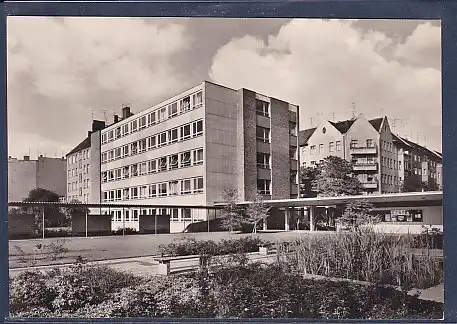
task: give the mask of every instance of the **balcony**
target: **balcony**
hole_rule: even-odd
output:
[[[297,113],[293,111],[289,110],[289,121],[294,122],[296,123],[297,121]]]
[[[298,143],[297,140],[297,136],[293,135],[289,135],[290,138],[289,141],[291,147],[297,147]]]
[[[370,181],[364,180],[366,181],[361,181],[362,187],[365,189],[377,189],[378,187],[378,181]]]
[[[375,162],[371,163],[357,163],[353,164],[353,170],[356,171],[377,171],[377,163],[373,163]]]
[[[290,164],[290,170],[295,171],[299,170],[298,169],[298,161],[296,159],[292,159],[291,157]]]
[[[257,166],[257,179],[260,179],[271,180],[271,169],[267,169],[262,166],[258,165]]]
[[[351,147],[350,150],[350,154],[377,154],[377,147],[373,146],[374,147]]]

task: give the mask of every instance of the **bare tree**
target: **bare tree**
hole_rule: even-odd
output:
[[[238,198],[238,193],[237,189],[225,189],[223,194],[225,206],[223,210],[223,219],[221,220],[221,224],[223,228],[228,229],[232,233],[236,229],[240,227],[242,220],[241,211],[237,204]]]
[[[260,221],[266,222],[266,218],[268,217],[268,213],[270,208],[264,204],[263,196],[258,193],[257,193],[252,203],[247,207],[246,214],[246,221],[253,225],[253,233],[257,233],[257,225],[258,225]]]

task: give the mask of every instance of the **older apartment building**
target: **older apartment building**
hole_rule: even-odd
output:
[[[92,130],[88,132],[87,137],[66,155],[67,163],[66,171],[67,177],[67,182],[66,199],[68,202],[75,201],[86,203],[100,203],[100,132],[105,126],[105,122],[94,120],[92,123]]]
[[[352,163],[353,169],[367,194],[374,193],[389,193],[398,192],[397,153],[393,144],[393,137],[386,117],[368,120],[361,114],[354,119],[338,122],[326,121],[317,127],[301,131],[300,156],[302,166],[312,166],[317,164],[326,157],[331,155],[338,156]]]
[[[317,127],[300,131],[300,157],[301,165],[306,167],[316,165],[326,157],[331,155],[340,157],[352,163],[354,172],[359,179],[366,193],[392,193],[399,192],[406,177],[411,176],[420,177],[422,182],[427,182],[430,177],[436,178],[438,184],[442,183],[440,154],[392,134],[387,117],[368,120],[361,113],[359,116],[350,120],[335,122],[326,121]]]
[[[41,155],[35,160],[30,159],[30,156],[24,156],[23,160],[10,157],[8,159],[8,201],[21,201],[29,195],[30,190],[38,188],[46,189],[54,192],[60,196],[64,197],[66,192],[65,184],[66,175],[65,158],[58,158],[44,157]]]
[[[210,205],[223,201],[224,189],[236,188],[241,200],[252,200],[258,191],[268,199],[298,198],[298,106],[245,89],[232,89],[205,81],[195,87],[134,115],[130,111],[129,107],[124,107],[122,119],[101,131],[101,183],[102,201],[110,202],[139,203],[163,205]],[[113,230],[122,226],[138,229],[139,215],[170,214],[170,232],[182,231],[192,222],[207,220],[212,216],[204,210],[174,208],[165,210],[147,209],[113,210]]]

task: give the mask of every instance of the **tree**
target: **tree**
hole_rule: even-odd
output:
[[[358,230],[361,225],[367,225],[377,223],[379,220],[379,216],[372,216],[373,204],[364,199],[360,200],[352,201],[347,204],[342,216],[338,219],[338,223],[342,225],[347,226],[351,229]]]
[[[253,225],[253,233],[257,233],[257,225],[258,225],[260,221],[266,222],[266,218],[268,217],[269,210],[270,208],[264,204],[263,197],[258,193],[257,193],[254,198],[253,202],[248,205],[246,212],[246,218],[247,222]]]
[[[407,176],[409,177],[405,177],[402,188],[402,192],[420,192],[424,190],[425,190],[425,185],[421,180],[419,176]]]
[[[49,205],[47,206],[25,206],[21,208],[24,213],[33,213],[35,216],[35,224],[38,231],[42,231],[42,224],[43,210],[45,214],[45,226],[60,226],[64,225],[65,221],[65,216],[60,210],[58,206]],[[23,200],[25,202],[59,202],[59,196],[55,192],[45,189],[41,188],[37,188],[30,191],[28,197]]]
[[[350,162],[335,156],[327,156],[318,166],[319,170],[314,181],[312,181],[314,191],[316,191],[318,196],[331,196],[354,195],[359,195],[362,191],[362,187],[360,181],[354,175],[352,172],[352,166]]]
[[[241,214],[240,209],[237,205],[238,197],[238,193],[237,189],[225,189],[223,194],[225,205],[222,212],[224,217],[221,221],[221,226],[226,229],[227,229],[232,233],[234,229],[238,229],[240,227],[242,218]]]
[[[84,205],[80,205],[82,206],[71,206],[65,207],[63,208],[63,212],[66,217],[66,220],[65,225],[71,225],[71,221],[73,216],[77,216],[89,214],[89,209]],[[71,204],[82,204],[79,200],[73,199],[75,200],[70,201]]]
[[[316,178],[319,172],[319,168],[309,167],[301,167],[300,172],[300,196],[303,197],[309,198],[313,197],[317,197],[317,193],[313,190],[313,182]]]
[[[435,179],[433,178],[432,178],[427,182],[423,183],[423,187],[424,191],[436,191],[440,190],[438,185]]]

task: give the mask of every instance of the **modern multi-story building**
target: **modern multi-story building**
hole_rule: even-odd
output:
[[[268,199],[298,198],[298,106],[245,89],[235,90],[206,81],[195,87],[134,115],[130,113],[130,107],[123,108],[123,119],[101,130],[101,183],[102,201],[118,201],[162,205],[210,205],[223,201],[224,189],[237,189],[240,200],[252,200],[258,191]],[[166,213],[170,216],[170,232],[182,231],[192,222],[206,220],[212,217],[204,210],[177,208],[162,210],[149,209],[143,210],[133,208],[129,210],[113,210],[113,230],[122,226],[138,229],[139,216],[143,214]]]
[[[441,178],[439,153],[431,151],[419,145],[394,135],[391,131],[387,117],[368,120],[361,114],[357,117],[346,121],[336,122],[325,121],[317,127],[300,131],[300,160],[302,166],[314,166],[328,156],[337,156],[352,163],[354,172],[357,176],[367,194],[376,193],[395,193],[401,190],[405,176],[411,174],[411,170],[422,177],[422,181],[427,181],[427,176]],[[418,171],[425,168],[427,171]],[[425,159],[430,160],[429,164]],[[426,176],[421,176],[425,172]]]
[[[30,190],[38,188],[46,189],[54,192],[64,198],[66,191],[65,187],[66,179],[66,162],[64,158],[58,158],[44,157],[40,155],[37,160],[31,160],[29,156],[24,156],[23,161],[16,158],[9,157],[8,162],[8,201],[21,201],[29,195]]]
[[[438,188],[442,190],[442,155],[434,150],[430,150],[405,138],[394,135],[394,144],[397,148],[398,156],[398,160],[399,180],[403,183],[409,179],[413,179],[413,183],[426,183],[435,182]]]
[[[100,203],[100,132],[105,126],[105,122],[94,120],[92,123],[92,130],[88,132],[87,137],[66,155],[67,161],[66,171],[67,177],[67,183],[66,198],[68,202],[77,201],[87,203]]]

